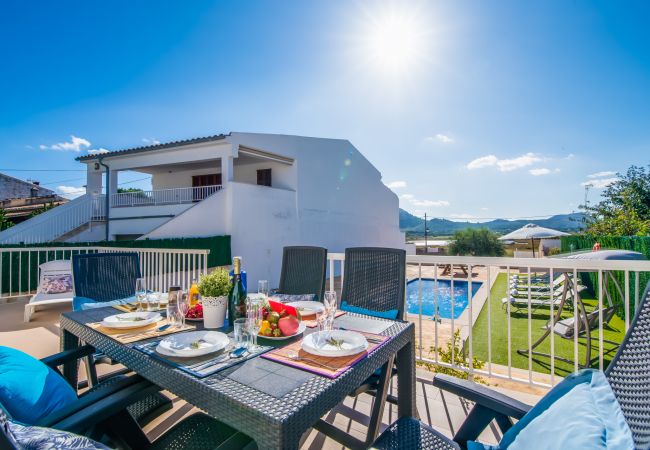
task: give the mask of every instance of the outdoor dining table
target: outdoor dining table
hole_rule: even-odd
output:
[[[134,348],[137,343],[124,344],[88,326],[116,313],[115,309],[108,307],[97,309],[65,313],[60,317],[62,351],[74,349],[84,343],[92,346],[117,362],[217,419],[247,434],[254,439],[260,449],[297,449],[304,433],[313,427],[352,448],[366,448],[378,434],[393,361],[397,368],[398,417],[415,415],[415,341],[414,324],[407,322],[386,320],[348,313],[335,321],[345,318],[345,326],[353,330],[355,320],[362,324],[375,323],[384,329],[380,334],[391,338],[335,379],[325,377],[259,357],[253,358],[204,378],[192,376]],[[367,438],[365,443],[319,419],[344,400],[346,396],[378,369],[384,368],[378,400],[374,404]],[[63,366],[63,373],[71,384],[77,385],[78,364]],[[269,345],[281,346],[300,338],[294,338],[287,341],[269,341]],[[315,330],[306,328],[305,335]],[[197,323],[197,329],[202,329],[201,323]]]

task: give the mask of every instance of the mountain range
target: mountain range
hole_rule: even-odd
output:
[[[584,227],[584,213],[572,213],[556,215],[543,219],[530,220],[532,219],[517,220],[495,219],[490,221],[477,223],[475,222],[467,222],[453,221],[446,219],[434,218],[427,221],[430,236],[440,236],[451,235],[456,231],[468,228],[487,228],[492,231],[502,234],[508,233],[529,223],[566,232],[576,232],[580,230]],[[424,219],[415,216],[400,208],[399,213],[399,217],[400,229],[410,235],[415,235],[424,234]]]

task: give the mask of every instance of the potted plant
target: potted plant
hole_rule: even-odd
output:
[[[228,271],[222,268],[219,268],[208,274],[200,277],[198,285],[199,292],[201,296],[203,308],[204,328],[219,328],[224,325],[229,296],[232,286]]]

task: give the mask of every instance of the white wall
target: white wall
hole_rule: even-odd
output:
[[[263,161],[258,163],[242,164],[237,164],[237,160],[235,160],[234,171],[234,181],[257,185],[257,170],[266,169],[272,169],[272,187],[283,189],[295,190],[296,185],[295,168],[294,166],[273,161]]]
[[[209,166],[201,169],[191,170],[173,171],[170,173],[167,169],[166,171],[156,172],[152,174],[152,190],[162,189],[192,187],[192,176],[199,175],[203,175],[221,173],[221,167],[219,162],[217,161],[213,167]],[[205,164],[207,165],[213,163],[212,161]]]

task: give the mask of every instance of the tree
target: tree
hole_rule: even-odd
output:
[[[29,217],[31,218],[43,213],[56,207],[53,202],[52,202],[45,204],[40,208],[33,211],[32,212]]]
[[[492,256],[503,256],[505,252],[502,242],[498,240],[498,235],[488,230],[487,228],[475,229],[468,228],[468,229],[456,231],[453,237],[453,241],[450,245],[449,249],[449,253],[453,255]]]
[[[136,188],[118,188],[117,191],[117,193],[136,193],[143,192],[142,189]]]
[[[588,214],[586,233],[594,235],[611,235],[624,236],[639,235],[643,236],[650,234],[650,170],[646,171],[645,167],[631,166],[625,175],[618,174],[619,179],[611,184],[604,190],[601,201],[593,207],[584,206]]]
[[[0,208],[0,231],[9,228],[15,224],[11,221],[7,219],[5,211],[3,208]]]

